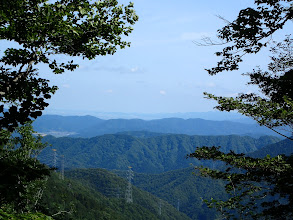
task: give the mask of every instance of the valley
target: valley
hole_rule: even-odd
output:
[[[267,136],[253,137],[242,135],[205,135],[167,134],[162,132],[127,130],[112,134],[105,134],[93,137],[55,137],[47,134],[42,141],[51,144],[38,155],[40,160],[52,167],[55,162],[58,175],[52,179],[53,183],[49,183],[43,202],[47,204],[58,203],[63,202],[69,210],[69,204],[73,204],[76,210],[74,216],[80,215],[82,219],[90,219],[90,215],[96,215],[99,211],[91,212],[85,211],[90,207],[85,207],[80,204],[86,200],[94,207],[100,207],[100,203],[106,204],[107,213],[113,218],[118,215],[120,219],[129,218],[128,210],[133,209],[130,219],[214,219],[219,217],[219,213],[207,207],[203,200],[212,198],[221,199],[228,198],[224,188],[224,182],[201,177],[194,168],[194,166],[219,167],[223,168],[224,164],[211,161],[201,161],[194,159],[186,159],[187,154],[191,153],[199,146],[221,146],[221,150],[227,153],[231,151],[253,155],[260,155],[260,152],[266,152],[273,147],[276,149],[280,146],[288,150],[288,154],[293,151],[291,143],[274,136]],[[132,194],[134,203],[128,204],[125,199],[128,184],[127,175],[130,166],[133,173],[133,178],[130,182],[133,186]],[[55,198],[54,202],[49,199],[51,193],[56,194],[52,188],[52,184],[57,184],[59,188],[63,188],[67,199]],[[85,189],[79,191],[82,195],[78,195],[66,187],[70,182]],[[51,129],[59,123],[60,131],[68,128],[69,124],[55,121],[52,125],[48,125]],[[65,181],[58,178],[64,171]],[[81,123],[72,120],[71,125]],[[42,130],[49,130],[43,125]],[[73,125],[71,132],[76,132]],[[223,128],[223,132],[229,131]],[[65,117],[60,117],[63,121]],[[283,142],[287,144],[285,148]]]

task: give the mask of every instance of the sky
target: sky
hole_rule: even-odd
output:
[[[204,37],[210,37],[216,40],[216,31],[225,25],[224,21],[218,18],[218,14],[231,22],[236,18],[239,10],[253,5],[253,0],[208,0],[184,0],[180,1],[170,0],[133,0],[135,10],[139,17],[139,21],[133,26],[134,30],[126,40],[131,42],[131,47],[117,51],[116,55],[99,57],[91,61],[76,59],[80,65],[79,69],[73,72],[67,72],[61,75],[47,74],[42,75],[49,78],[52,83],[60,88],[52,98],[46,112],[51,113],[69,114],[73,112],[77,114],[91,114],[95,112],[104,112],[143,113],[152,114],[156,113],[195,112],[204,112],[213,111],[216,102],[202,98],[204,91],[218,95],[233,96],[240,92],[248,92],[255,91],[255,88],[246,86],[247,78],[240,74],[252,70],[257,64],[261,66],[268,62],[268,57],[261,54],[248,57],[240,67],[240,71],[220,73],[216,76],[209,76],[204,69],[214,66],[218,60],[214,53],[222,48],[218,46],[197,46],[194,42],[199,42]],[[127,5],[128,1],[120,1],[120,2]],[[60,56],[60,61],[65,58]]]

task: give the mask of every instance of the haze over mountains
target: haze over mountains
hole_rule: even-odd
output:
[[[50,115],[73,116],[79,116],[90,115],[102,119],[106,120],[111,119],[133,119],[152,120],[166,118],[180,118],[184,119],[195,118],[199,118],[209,120],[223,121],[225,120],[237,122],[248,123],[253,123],[255,122],[251,119],[238,113],[234,112],[209,111],[207,112],[193,112],[161,113],[137,113],[135,112],[131,113],[117,112],[107,112],[85,111],[70,110],[72,111],[64,110],[65,111],[60,110],[51,111],[45,110],[44,113],[46,115]]]
[[[283,140],[270,130],[251,123],[243,123],[231,121],[208,120],[196,118],[190,119],[170,118],[150,120],[134,119],[102,119],[91,116],[70,116],[44,115],[33,123],[35,130],[45,135],[43,141],[51,145],[43,150],[38,159],[52,166],[57,159],[56,165],[60,170],[61,165],[60,158],[64,158],[65,175],[68,179],[63,183],[57,181],[50,183],[48,195],[61,193],[56,191],[56,187],[62,188],[69,202],[71,199],[78,208],[78,217],[84,219],[91,219],[97,213],[109,213],[113,216],[119,216],[123,219],[134,219],[133,216],[143,216],[147,219],[215,219],[220,216],[215,211],[210,209],[202,202],[201,198],[211,199],[211,197],[222,199],[227,197],[224,188],[225,183],[193,175],[193,166],[203,166],[223,168],[224,164],[210,161],[201,161],[194,159],[186,159],[187,154],[194,152],[196,147],[207,146],[221,146],[221,150],[225,152],[233,151],[237,153],[243,153],[253,156],[262,157],[269,153],[276,155],[282,153],[289,154],[293,152],[293,141]],[[126,178],[126,170],[131,166],[135,176],[132,183],[139,188],[134,188],[134,204],[125,205],[125,199],[112,196],[119,191],[125,195],[127,182],[119,177]],[[92,210],[102,201],[109,204],[101,210],[90,211],[82,204],[89,203]],[[166,205],[165,214],[159,215],[156,207],[160,204]],[[80,193],[76,193],[74,189],[66,189],[69,183],[73,187],[84,187]],[[47,201],[53,201],[49,208],[54,207],[54,202],[61,203],[63,199],[56,197],[54,201],[49,197]],[[180,202],[180,211],[185,214],[179,212],[179,200]]]
[[[116,133],[120,132],[137,131],[144,131],[160,133],[178,134],[197,135],[239,135],[257,137],[264,135],[271,135],[278,136],[276,133],[265,127],[262,127],[256,124],[243,123],[231,121],[215,121],[196,118],[191,119],[169,118],[152,120],[132,119],[111,119],[107,120],[101,119],[91,116],[69,116],[45,115],[36,120],[33,124],[34,127],[37,132],[45,134],[49,134],[58,137],[62,136],[83,137],[94,137],[99,135]]]

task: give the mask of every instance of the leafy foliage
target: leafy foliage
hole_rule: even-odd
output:
[[[50,3],[46,0],[30,1],[17,0],[15,1],[0,1],[0,39],[17,42],[19,47],[6,49],[3,56],[0,60],[1,64],[0,69],[1,73],[0,94],[0,100],[3,104],[0,107],[0,113],[4,113],[0,118],[0,127],[12,130],[20,123],[22,124],[32,118],[37,118],[48,104],[46,100],[51,98],[51,96],[57,90],[57,86],[49,86],[49,81],[39,77],[38,71],[34,66],[41,64],[45,64],[56,74],[62,73],[66,70],[74,71],[78,66],[72,59],[65,63],[59,63],[54,55],[61,54],[72,56],[80,56],[88,59],[92,59],[99,55],[115,54],[117,47],[124,48],[130,45],[127,41],[122,40],[122,36],[131,33],[133,24],[139,19],[133,9],[133,3],[126,6],[118,5],[118,1],[112,0],[92,2],[88,0],[61,0]],[[5,105],[9,107],[8,111],[3,110]]]
[[[207,168],[198,168],[203,176],[208,176],[217,179],[227,180],[228,184],[225,186],[226,190],[231,196],[227,201],[218,201],[214,199],[210,201],[206,200],[210,207],[214,207],[221,211],[223,215],[229,218],[233,217],[235,213],[231,214],[231,210],[237,210],[237,213],[241,219],[246,218],[250,218],[257,219],[263,216],[269,216],[275,219],[291,219],[293,214],[291,210],[293,199],[293,194],[291,189],[293,178],[292,157],[287,157],[279,156],[271,158],[268,154],[264,159],[245,157],[244,154],[237,154],[232,151],[229,153],[223,153],[216,147],[201,147],[187,157],[202,159],[217,160],[225,162],[228,167],[224,171]],[[270,200],[262,200],[267,197]],[[262,199],[261,202],[257,202],[258,199]]]
[[[217,52],[216,55],[222,57],[222,60],[218,62],[216,67],[207,70],[210,75],[214,75],[227,70],[237,70],[239,67],[239,63],[242,62],[242,57],[246,54],[254,54],[259,52],[264,47],[268,47],[268,38],[278,30],[282,29],[287,22],[293,19],[292,0],[255,0],[256,8],[247,8],[240,11],[237,18],[232,22],[230,22],[224,27],[218,31],[218,38],[224,41],[222,43],[229,43],[229,46],[225,47],[221,52]]]
[[[1,168],[0,177],[0,205],[7,205],[18,211],[25,211],[34,210],[37,202],[41,194],[44,178],[49,175],[49,168],[37,160],[36,157],[39,153],[41,149],[45,147],[46,145],[42,143],[40,137],[35,137],[33,134],[32,126],[28,123],[27,125],[17,128],[17,133],[12,135],[11,133],[6,130],[1,130],[1,140],[6,140],[5,145],[3,142],[0,146],[0,170]]]
[[[188,157],[197,158],[201,160],[212,160],[225,162],[228,167],[224,170],[197,167],[202,175],[227,181],[226,190],[231,196],[228,200],[214,200],[206,201],[209,206],[221,211],[225,218],[250,219],[292,219],[293,213],[291,209],[293,200],[292,188],[293,180],[292,156],[279,155],[273,158],[268,155],[262,159],[249,157],[234,152],[226,153],[221,152],[218,147],[208,147],[204,146],[196,149],[195,153],[189,154]],[[206,97],[217,101],[219,105],[216,108],[222,111],[230,111],[235,110],[255,120],[259,123],[292,140],[292,138],[277,131],[275,127],[289,128],[290,133],[292,133],[293,95],[292,90],[292,39],[288,35],[283,42],[275,44],[271,51],[275,56],[271,57],[272,61],[268,66],[268,71],[263,71],[259,69],[247,74],[250,78],[249,84],[257,85],[260,90],[261,94],[240,94],[236,97],[219,97],[205,92]],[[209,74],[213,75],[226,70],[237,70],[243,54],[255,53],[259,52],[261,48],[270,45],[263,41],[281,28],[293,18],[292,0],[255,0],[256,9],[249,8],[241,10],[236,20],[230,23],[219,31],[219,38],[233,45],[224,48],[222,52],[215,54],[223,57],[216,67],[208,70]]]
[[[124,48],[130,44],[121,38],[132,32],[132,26],[138,19],[131,2],[128,6],[119,5],[117,0],[108,0],[95,2],[88,0],[58,0],[54,1],[42,0],[31,1],[27,0],[20,0],[10,1],[0,0],[0,39],[15,43],[15,47],[8,46],[0,60],[0,169],[0,204],[12,209],[12,215],[6,212],[2,212],[12,218],[36,218],[42,214],[14,215],[15,211],[22,212],[34,210],[42,194],[42,184],[50,169],[36,159],[36,155],[40,149],[44,147],[40,139],[33,136],[33,131],[30,125],[23,125],[27,122],[37,118],[48,105],[48,101],[58,88],[49,84],[49,80],[42,78],[37,68],[40,65],[46,65],[54,74],[60,74],[67,70],[74,71],[78,66],[71,58],[66,62],[59,63],[55,55],[79,56],[85,59],[93,59],[99,55],[114,54],[118,48]],[[14,136],[13,131],[19,133]]]
[[[271,57],[272,62],[268,64],[268,71],[263,71],[259,69],[253,71],[253,73],[248,73],[250,80],[249,84],[257,85],[262,93],[262,95],[252,94],[254,93],[246,94],[241,94],[237,97],[218,97],[214,95],[205,93],[208,98],[216,100],[219,104],[216,108],[222,111],[229,111],[236,110],[241,113],[254,119],[260,124],[272,129],[275,127],[282,127],[287,126],[291,131],[293,127],[293,72],[292,66],[293,62],[292,50],[293,48],[293,39],[288,35],[284,42],[276,44],[277,45],[270,50],[278,56]]]
[[[20,214],[12,212],[7,212],[7,211],[0,208],[0,219],[13,220],[52,220],[52,218],[41,213],[28,213]]]

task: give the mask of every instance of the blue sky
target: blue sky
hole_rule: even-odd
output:
[[[67,72],[61,75],[45,74],[59,89],[50,102],[47,112],[77,112],[81,114],[89,114],[93,112],[125,112],[150,113],[201,112],[212,111],[215,102],[203,98],[204,91],[220,95],[231,96],[241,92],[254,91],[254,88],[245,86],[247,78],[240,76],[242,72],[248,71],[257,65],[263,65],[268,61],[267,56],[259,55],[247,58],[241,68],[240,72],[223,73],[216,76],[209,76],[204,69],[215,65],[217,59],[214,54],[222,48],[217,46],[209,47],[200,47],[193,43],[206,36],[216,39],[216,30],[226,24],[216,16],[220,15],[229,20],[235,19],[240,9],[253,5],[253,0],[226,0],[222,1],[216,0],[184,0],[180,1],[170,0],[134,0],[134,6],[140,19],[134,26],[134,32],[126,39],[133,43],[131,47],[118,51],[114,56],[99,57],[94,60],[89,61],[77,59],[81,67],[74,72]],[[124,4],[129,1],[119,1]]]

